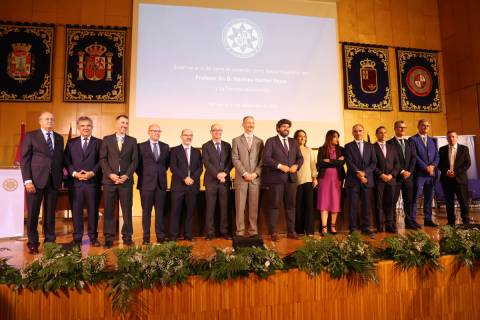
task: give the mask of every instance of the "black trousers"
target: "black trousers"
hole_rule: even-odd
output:
[[[36,193],[26,193],[26,199],[28,211],[27,226],[28,246],[39,246],[38,221],[42,200],[44,201],[43,219],[45,242],[54,242],[56,238],[55,233],[55,220],[56,202],[58,193],[57,189],[53,187],[51,173],[45,187],[43,188],[36,188]]]
[[[313,186],[311,182],[308,182],[303,184],[298,185],[296,195],[296,208],[295,229],[298,234],[314,234],[314,226],[313,203]]]
[[[97,239],[98,237],[98,212],[100,193],[99,187],[93,183],[82,183],[71,186],[73,195],[72,200],[73,204],[72,208],[73,218],[73,239],[76,241],[81,241],[84,233],[83,215],[83,211],[85,207],[87,208],[88,220],[88,235],[90,240]]]
[[[214,221],[215,211],[217,204],[217,199],[218,199],[220,215],[220,232],[222,235],[226,235],[229,233],[228,222],[228,194],[229,184],[225,183],[220,183],[222,184],[217,184],[206,186],[205,196],[206,196],[205,228],[205,235],[213,235],[215,230],[214,227]]]
[[[349,227],[350,231],[358,230],[357,224],[359,215],[360,217],[360,227],[362,231],[369,230],[370,224],[370,213],[371,207],[370,203],[371,199],[372,188],[366,188],[357,186],[355,187],[346,187],[347,196],[349,203]],[[360,200],[362,205],[360,209],[360,215],[359,210]]]
[[[297,187],[296,183],[287,182],[289,183],[278,184],[274,184],[268,185],[269,189],[268,190],[270,210],[269,219],[269,231],[271,235],[277,232],[276,228],[278,223],[279,216],[282,203],[284,204],[285,215],[286,219],[287,227],[287,233],[291,234],[295,233],[295,215],[296,195]]]
[[[456,195],[460,207],[462,222],[467,225],[469,222],[468,188],[468,184],[460,184],[453,179],[449,178],[446,180],[442,180],[441,182],[443,190],[445,195],[446,205],[448,224],[454,227],[455,223],[455,204],[454,200]]]
[[[104,236],[106,241],[113,241],[115,230],[114,211],[117,199],[117,194],[121,206],[123,218],[123,224],[121,232],[123,240],[131,240],[133,231],[132,220],[132,190],[133,186],[131,182],[117,185],[111,184],[104,184],[103,188],[104,200]]]
[[[397,180],[396,182],[393,200],[394,211],[394,215],[393,220],[396,225],[396,205],[398,201],[401,192],[402,196],[403,208],[405,218],[404,219],[406,225],[412,225],[414,221],[412,214],[412,208],[414,197],[414,186],[413,177],[406,180],[402,179]]]
[[[158,241],[165,238],[164,217],[165,219],[165,207],[166,191],[161,189],[157,186],[154,191],[140,190],[142,210],[142,216],[143,238],[144,241],[150,241],[151,212],[153,207],[155,208],[155,232],[157,240]]]
[[[387,183],[377,182],[375,190],[376,190],[376,219],[377,229],[382,229],[385,227],[391,228],[395,228],[396,215],[394,215],[394,204],[393,200],[395,189],[395,183],[393,180],[391,183]]]
[[[185,209],[184,238],[192,238],[192,230],[193,216],[196,205],[198,193],[199,192],[198,188],[189,188],[184,190],[171,191],[171,204],[170,227],[170,236],[172,240],[176,240],[179,234],[180,225],[180,221],[182,213],[182,210],[185,206]]]

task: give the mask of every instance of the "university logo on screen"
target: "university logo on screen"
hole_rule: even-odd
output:
[[[232,55],[239,58],[249,58],[255,56],[259,51],[260,53],[263,43],[263,38],[261,30],[256,24],[249,20],[245,19],[235,19],[226,24],[222,33],[222,41],[225,48]]]

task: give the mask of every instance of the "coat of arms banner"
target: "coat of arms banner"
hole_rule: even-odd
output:
[[[49,24],[34,24],[22,23],[0,22],[0,101],[39,102],[48,102],[52,100],[52,60],[54,40],[54,26]]]
[[[66,30],[66,59],[65,70],[64,101],[69,102],[125,102],[125,69],[124,65],[126,49],[126,37],[127,29],[122,27],[99,27],[67,25]]]
[[[439,74],[437,52],[419,50],[405,49],[396,49],[397,63],[399,78],[399,87],[400,111],[431,112],[441,112],[441,102],[439,88]]]
[[[375,46],[360,44],[343,43],[342,47],[344,78],[345,108],[375,111],[387,111],[392,110],[391,94],[389,80],[389,61],[388,48],[381,46]]]

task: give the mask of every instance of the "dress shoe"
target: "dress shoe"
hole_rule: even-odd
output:
[[[213,239],[213,234],[208,234],[205,236],[205,240],[209,241]]]
[[[160,243],[165,243],[166,241],[167,240],[163,237],[157,239],[157,243],[162,244]]]
[[[381,233],[385,232],[385,229],[383,227],[379,226],[378,228],[377,226],[376,233]]]
[[[191,237],[184,237],[184,240],[190,242],[194,242],[193,238]]]
[[[172,237],[168,240],[171,241],[176,242],[177,241],[177,237]]]
[[[91,246],[96,247],[100,247],[101,245],[98,239],[96,238],[92,239],[90,239],[90,242]]]
[[[128,246],[132,246],[134,245],[134,241],[131,239],[124,239],[123,242],[124,245]]]
[[[417,226],[410,223],[405,223],[405,229],[413,230],[417,230],[418,229]]]
[[[436,227],[434,228],[438,227],[438,225],[432,221],[430,219],[429,221],[425,221],[424,224],[424,226],[431,227]]]
[[[227,234],[223,234],[222,237],[226,240],[232,240],[232,237],[231,236]]]
[[[105,248],[109,249],[113,247],[113,241],[107,240],[106,242],[105,240],[104,247]]]
[[[413,225],[417,227],[417,229],[421,229],[422,227],[422,225],[418,223],[415,221],[414,220]]]
[[[82,244],[82,240],[74,240],[70,242],[70,244],[73,248],[73,246],[78,246],[79,248]]]
[[[287,238],[297,240],[301,239],[299,235],[296,233],[289,233],[291,234],[287,234]]]
[[[368,229],[365,229],[361,231],[361,234],[367,236],[372,237],[370,238],[375,238],[375,233]]]
[[[385,230],[387,233],[391,233],[393,234],[397,233],[397,229],[393,227],[386,227]]]
[[[274,242],[278,242],[279,240],[279,238],[278,234],[275,233],[271,235],[271,241]]]
[[[31,254],[38,254],[39,252],[38,246],[34,245],[27,245],[27,247],[30,255]]]
[[[248,236],[250,238],[257,237],[258,235],[258,233],[248,233],[247,237]]]

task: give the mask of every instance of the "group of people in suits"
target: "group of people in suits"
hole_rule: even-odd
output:
[[[62,136],[54,132],[54,115],[44,111],[39,118],[40,129],[27,133],[22,145],[21,167],[26,193],[28,212],[27,226],[28,234],[27,247],[31,253],[37,253],[39,248],[38,221],[41,203],[44,202],[44,224],[45,242],[55,242],[55,210],[58,191],[62,184],[64,167],[71,182],[73,221],[73,243],[80,246],[83,235],[83,209],[88,211],[88,236],[92,246],[100,246],[97,229],[100,195],[103,191],[104,207],[103,235],[105,248],[112,248],[115,234],[114,210],[119,201],[123,217],[122,238],[124,245],[132,245],[132,214],[133,174],[137,173],[142,210],[143,244],[150,244],[151,214],[155,207],[155,236],[158,243],[167,239],[176,241],[180,234],[182,212],[185,212],[183,238],[192,242],[193,218],[200,186],[200,177],[205,167],[204,181],[206,205],[204,234],[207,241],[215,237],[214,218],[218,203],[221,237],[231,239],[228,217],[229,192],[232,182],[230,171],[235,167],[235,222],[237,236],[258,236],[258,216],[260,185],[267,186],[269,212],[268,229],[273,241],[279,241],[277,226],[281,207],[284,208],[288,238],[298,239],[300,234],[313,235],[313,191],[318,187],[317,208],[321,213],[321,234],[336,233],[336,215],[342,211],[341,192],[344,179],[349,206],[350,231],[359,230],[370,235],[370,208],[372,193],[375,187],[375,206],[377,231],[397,232],[395,204],[402,193],[406,229],[415,229],[421,227],[416,221],[416,199],[423,193],[425,225],[434,227],[431,204],[433,189],[439,170],[447,202],[448,224],[455,224],[454,203],[455,194],[460,204],[463,222],[468,224],[469,218],[467,201],[468,196],[466,172],[470,165],[468,147],[457,144],[457,134],[453,131],[447,132],[449,145],[437,151],[436,142],[428,135],[430,124],[426,119],[418,122],[419,133],[406,140],[406,124],[402,121],[395,122],[395,136],[386,142],[387,130],[383,125],[376,130],[377,143],[371,144],[364,140],[364,127],[360,123],[352,127],[353,140],[342,148],[339,144],[339,132],[328,130],[325,141],[316,158],[306,145],[307,135],[304,130],[297,130],[293,138],[289,138],[291,123],[288,119],[282,119],[276,123],[277,134],[265,141],[254,135],[255,119],[247,115],[242,122],[244,133],[233,139],[232,144],[222,140],[223,127],[217,122],[210,127],[211,140],[203,144],[201,152],[192,146],[193,132],[189,129],[181,130],[181,144],[172,148],[160,140],[161,129],[158,124],[148,126],[148,140],[141,143],[127,134],[129,121],[126,115],[116,117],[115,133],[105,136],[102,140],[92,136],[93,121],[85,115],[77,119],[78,137],[69,140],[65,148]],[[165,224],[168,168],[172,174],[170,191],[171,205],[168,232]],[[331,218],[328,231],[327,224],[329,213]]]

